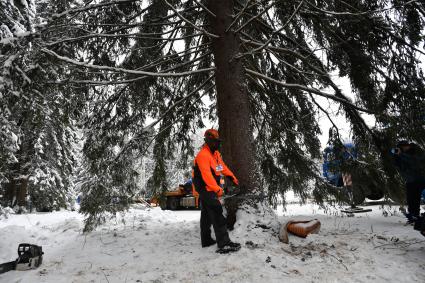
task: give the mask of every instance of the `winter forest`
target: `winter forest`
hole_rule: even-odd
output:
[[[26,278],[32,282],[283,282],[351,282],[423,282],[425,217],[412,212],[412,188],[425,189],[425,87],[423,70],[425,66],[425,1],[418,0],[91,0],[0,0],[0,240],[0,264],[16,256],[17,240],[42,245],[46,254],[43,264],[35,271],[0,273],[0,282],[20,282]],[[195,185],[184,202],[170,193],[185,182],[197,165],[194,160],[204,143],[204,131],[210,128],[218,129],[221,141],[220,152],[223,160],[237,178],[237,193],[219,196],[230,237],[243,245],[236,254],[220,255],[213,249],[202,249],[199,234],[199,209],[185,210],[193,199],[195,208],[201,208]],[[304,239],[291,237],[292,244],[279,243],[281,224],[291,219],[320,219],[321,231]],[[370,199],[379,201],[368,214],[341,213],[341,207],[363,205]],[[406,144],[415,149],[414,164],[402,165]],[[125,254],[110,259],[104,254],[96,257],[98,244],[111,254]],[[153,253],[155,272],[141,258]],[[61,248],[70,255],[68,261],[61,260]],[[198,274],[191,264],[199,261],[202,272]],[[85,253],[89,254],[84,269],[79,265]],[[125,248],[123,243],[131,241],[141,245]],[[178,263],[193,270],[189,273],[177,268]],[[73,238],[75,246],[57,242]],[[250,272],[243,268],[248,264],[256,265]],[[331,274],[321,271],[328,266],[334,270]],[[161,241],[154,233],[165,236]],[[215,219],[212,224],[217,237]]]

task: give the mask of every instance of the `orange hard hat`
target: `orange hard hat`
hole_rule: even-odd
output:
[[[217,130],[213,129],[209,129],[205,131],[204,137],[207,138],[218,140],[220,140],[219,133]]]

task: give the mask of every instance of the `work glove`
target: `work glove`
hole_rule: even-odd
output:
[[[222,188],[219,189],[219,190],[215,192],[218,197],[219,197],[223,196],[224,192]]]

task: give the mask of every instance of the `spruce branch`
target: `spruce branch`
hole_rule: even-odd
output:
[[[263,45],[248,52],[243,54],[236,55],[235,58],[238,59],[244,56],[259,52],[268,46],[273,39],[274,36],[284,30],[286,27],[296,15],[301,7],[303,3],[304,0],[302,0],[290,16],[282,26],[278,29],[274,31],[273,32],[270,36],[270,37]]]
[[[44,46],[50,47],[55,45],[64,43],[68,42],[72,42],[84,40],[92,38],[120,38],[141,39],[149,40],[166,41],[177,41],[195,37],[202,35],[202,33],[194,34],[185,36],[177,37],[173,36],[169,38],[159,37],[144,36],[143,34],[102,34],[101,33],[95,34],[91,34],[73,38],[67,38],[63,39],[53,42],[48,43]],[[157,35],[164,35],[175,31],[176,30],[172,30],[172,31],[161,34],[158,33]]]
[[[235,17],[231,24],[228,26],[225,32],[227,33],[238,21],[243,15],[245,11],[248,7],[248,6],[252,0],[247,0],[244,6],[243,7]]]
[[[187,19],[172,5],[166,0],[163,1],[175,12],[175,13],[178,17],[191,26],[196,30],[200,31],[204,34],[210,37],[215,38],[219,38],[219,36],[210,33],[204,29],[201,28]]]
[[[74,8],[67,10],[64,11],[58,14],[54,14],[52,15],[52,19],[56,20],[64,16],[78,13],[89,10],[106,7],[107,6],[116,5],[125,3],[136,2],[141,1],[139,0],[116,0],[112,1],[106,0],[104,2],[97,4],[87,5],[83,7],[78,8]]]
[[[237,29],[236,28],[235,33],[238,33],[249,24],[253,21],[258,19],[259,18],[270,9],[274,7],[275,3],[274,0],[272,3],[267,6],[258,14],[252,17]]]
[[[358,9],[354,9],[358,11],[356,12],[342,12],[330,11],[322,9],[318,7],[314,4],[308,1],[305,1],[308,5],[321,12],[322,13],[335,16],[361,16],[370,14],[381,13],[395,9],[400,8],[402,8],[414,3],[419,2],[421,1],[417,0],[412,0],[407,2],[400,5],[394,5],[394,6],[382,9],[378,9],[365,11],[359,11]],[[351,8],[355,8],[354,7],[350,5]]]
[[[215,18],[216,18],[216,15],[211,11],[201,2],[197,0],[194,0],[195,4],[196,3],[210,15]]]
[[[205,72],[209,72],[215,70],[215,68],[211,68],[199,69],[191,71],[176,73],[171,73],[151,72],[134,70],[121,68],[90,64],[83,62],[77,61],[73,59],[63,56],[59,55],[53,51],[42,47],[41,51],[54,57],[62,61],[75,65],[87,68],[90,68],[100,70],[110,71],[120,73],[125,73],[139,75],[143,75],[155,77],[180,77]]]
[[[144,138],[151,137],[144,134],[148,132],[153,129],[155,125],[164,120],[164,119],[171,110],[190,98],[199,93],[199,90],[204,86],[210,81],[212,80],[213,76],[210,76],[205,82],[190,93],[169,107],[161,116],[161,117],[154,121],[150,124],[146,126],[133,138],[124,145],[120,152],[116,156],[114,159],[115,161],[119,159],[122,154],[124,154],[131,145],[141,139]],[[148,149],[155,140],[164,132],[176,124],[176,122],[184,117],[186,113],[191,107],[187,107],[186,111],[182,114],[172,123],[171,123],[164,128],[162,128],[159,132],[155,134],[147,144],[145,151],[141,153],[142,157],[146,153]],[[199,96],[196,100],[192,102],[192,105],[202,99],[204,95],[214,88],[214,85],[211,85],[208,89]]]
[[[333,100],[339,102],[352,108],[366,113],[372,114],[375,112],[370,111],[370,110],[359,107],[346,99],[341,98],[334,95],[323,92],[314,88],[310,88],[299,84],[294,84],[286,83],[279,81],[260,73],[254,71],[249,69],[245,69],[247,73],[251,74],[259,78],[261,78],[265,80],[282,86],[286,88],[293,88],[305,91],[309,93],[313,93],[317,95],[332,99]]]
[[[331,117],[328,111],[327,111],[319,104],[311,93],[309,95],[314,104],[325,114],[330,122],[333,126],[337,132],[338,137],[340,136],[338,127],[337,127],[335,123]]]

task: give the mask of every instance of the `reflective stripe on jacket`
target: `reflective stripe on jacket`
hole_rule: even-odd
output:
[[[221,196],[222,190],[220,186],[220,182],[221,176],[227,176],[236,179],[236,178],[230,169],[226,165],[223,161],[218,150],[212,153],[207,144],[205,144],[197,155],[194,161],[194,170],[193,174],[195,189],[200,193],[205,190],[209,192],[215,192],[217,196]],[[195,180],[200,177],[203,180]]]

